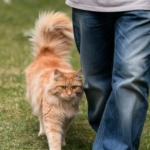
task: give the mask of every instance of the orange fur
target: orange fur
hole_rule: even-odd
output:
[[[65,14],[61,13],[42,13],[36,23],[35,28],[32,33],[32,38],[29,40],[32,42],[35,52],[35,58],[31,65],[26,69],[27,93],[27,97],[33,109],[34,114],[38,116],[40,124],[39,136],[46,133],[50,150],[61,150],[61,145],[65,145],[65,135],[73,118],[77,114],[79,105],[83,92],[82,83],[81,70],[77,71],[72,70],[72,68],[68,61],[68,57],[70,50],[71,44],[73,40],[72,25],[70,20]]]

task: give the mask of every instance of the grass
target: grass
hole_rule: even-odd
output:
[[[31,47],[28,41],[28,37],[23,36],[29,30],[34,27],[34,23],[40,11],[51,10],[62,11],[66,13],[71,17],[71,8],[65,5],[65,1],[63,0],[12,0],[10,4],[4,3],[4,1],[0,0],[0,150],[44,150],[48,149],[47,141],[46,137],[37,137],[39,125],[37,117],[33,116],[31,109],[29,105],[25,100],[25,93],[26,89],[24,69],[31,63],[32,59],[31,51]],[[95,136],[95,134],[89,125],[87,119],[87,105],[85,97],[84,97],[81,103],[80,107],[80,112],[77,116],[73,122],[67,135],[67,146],[62,149],[64,150],[90,150]],[[141,142],[140,150],[150,150],[150,111],[149,109],[143,132]],[[75,70],[80,68],[79,56],[74,45],[72,52],[72,58],[71,62]]]

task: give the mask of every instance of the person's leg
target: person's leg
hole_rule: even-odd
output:
[[[111,89],[112,73],[113,51],[114,47],[113,42],[114,44],[114,26],[111,18],[108,14],[95,12],[85,11],[74,9],[73,10],[73,23],[75,39],[77,47],[80,53],[81,63],[82,68],[85,79],[84,87],[86,95],[88,102],[88,114],[89,122],[92,127],[95,131],[97,131],[105,106],[105,104],[110,94]]]
[[[115,41],[114,58],[114,62],[112,82],[112,91],[106,105],[104,113],[97,134],[93,147],[93,150],[138,150],[139,146],[140,138],[148,107],[148,79],[150,79],[149,73],[150,63],[150,11],[129,11],[131,12],[117,13],[119,15],[116,21],[115,28]]]

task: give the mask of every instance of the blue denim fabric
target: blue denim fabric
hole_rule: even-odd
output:
[[[88,103],[88,116],[89,122],[92,127],[97,133],[92,150],[138,150],[140,141],[140,138],[144,123],[148,107],[148,97],[150,74],[150,11],[144,11],[140,10],[134,11],[110,13],[94,12],[73,9],[73,25],[76,44],[80,54],[82,68],[85,79],[84,87]]]

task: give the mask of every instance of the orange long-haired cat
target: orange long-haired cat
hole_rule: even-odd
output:
[[[36,23],[36,25],[31,36],[31,41],[35,50],[35,58],[31,65],[26,69],[27,93],[27,97],[33,109],[34,114],[38,116],[40,124],[39,136],[45,134],[46,134],[50,150],[61,150],[61,146],[65,146],[65,136],[71,122],[75,115],[77,114],[79,106],[79,102],[81,99],[83,93],[82,80],[82,75],[81,70],[77,71],[72,70],[71,66],[68,62],[68,57],[72,43],[73,39],[72,24],[69,18],[65,14],[61,13],[55,13],[42,13]]]

